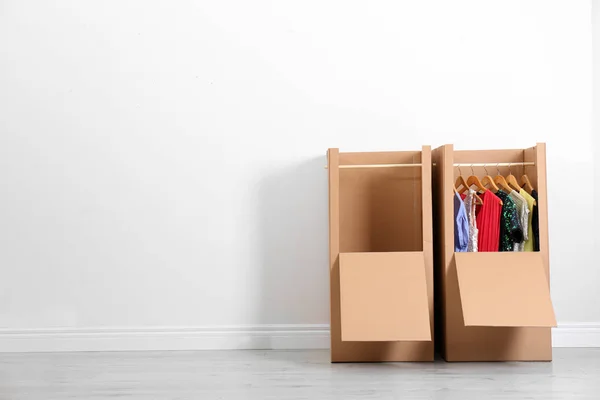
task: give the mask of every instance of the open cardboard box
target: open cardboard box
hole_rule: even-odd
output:
[[[341,153],[336,149],[328,149],[329,184],[331,331],[331,361],[336,362],[433,361],[433,258],[431,208],[431,149],[425,145],[421,151],[396,152]],[[376,167],[385,164],[412,164],[405,167]]]
[[[557,326],[549,291],[548,239],[545,156],[545,144],[539,144],[531,149],[507,150],[455,151],[450,144],[433,150],[434,171],[433,176],[435,236],[436,250],[435,261],[436,283],[436,344],[446,361],[548,361],[552,359],[551,327]],[[540,252],[454,253],[454,238],[453,187],[458,171],[453,164],[488,163],[495,174],[495,164],[504,162],[513,163],[534,162],[533,166],[510,166],[512,174],[520,177],[525,171],[537,190],[540,227]],[[476,167],[475,175],[485,175],[482,167]],[[508,174],[508,169],[504,166],[503,175]],[[466,174],[471,174],[470,167]]]

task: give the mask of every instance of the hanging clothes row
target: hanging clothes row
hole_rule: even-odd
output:
[[[455,182],[454,195],[455,252],[502,252],[539,251],[539,219],[537,205],[537,193],[526,174],[521,177],[521,185],[509,169],[509,174],[506,178],[500,174],[499,169],[497,176],[492,179],[485,166],[486,176],[480,180],[471,169],[472,175],[465,181],[459,167],[459,176]]]

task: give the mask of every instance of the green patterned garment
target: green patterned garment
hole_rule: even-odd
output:
[[[500,221],[500,236],[499,251],[514,251],[514,243],[519,243],[523,241],[523,231],[520,225],[516,206],[514,201],[510,198],[511,197],[500,189],[496,194],[503,202]]]

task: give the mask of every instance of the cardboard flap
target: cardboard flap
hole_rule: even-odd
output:
[[[540,254],[536,252],[505,252],[493,253],[455,253],[455,258],[464,322],[465,326],[524,327],[552,327],[557,325],[550,297],[548,282]]]
[[[340,253],[339,263],[340,269],[341,334],[342,341],[431,341],[431,335],[428,296],[423,252],[384,252],[382,253]]]

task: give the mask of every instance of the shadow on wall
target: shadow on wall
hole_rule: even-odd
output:
[[[261,293],[258,314],[256,319],[258,324],[323,324],[329,321],[328,225],[328,201],[326,157],[318,157],[277,171],[261,180],[259,192],[258,229],[261,266],[259,286]]]

